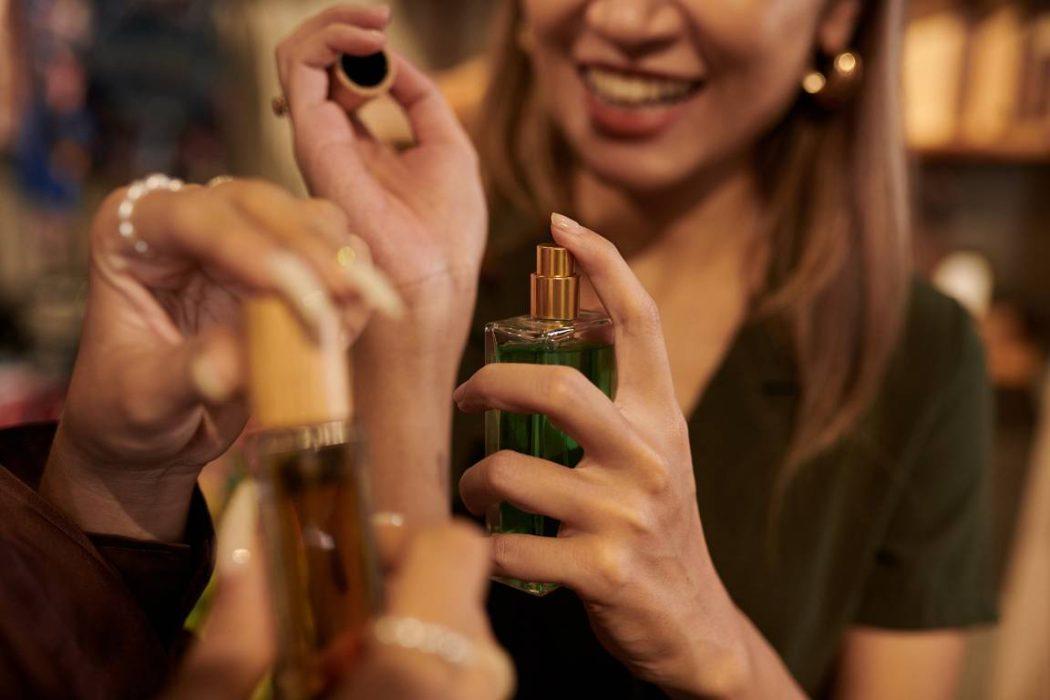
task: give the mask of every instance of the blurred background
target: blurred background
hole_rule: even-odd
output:
[[[279,38],[304,17],[329,3],[299,0],[0,0],[0,425],[57,417],[75,349],[85,288],[86,232],[92,211],[107,191],[143,174],[158,170],[200,183],[218,174],[259,175],[302,190],[291,156],[287,124],[273,117],[268,106],[277,82],[271,53]],[[1012,636],[1030,637],[1032,617],[1050,619],[1050,423],[1047,352],[1050,347],[1050,3],[1046,0],[911,0],[906,34],[903,84],[916,216],[916,253],[922,273],[963,302],[980,321],[997,396],[997,428],[994,467],[996,546],[1004,582],[1004,624],[974,641],[962,697],[1050,697],[1050,648],[1039,681],[1014,681]],[[498,3],[487,0],[394,0],[393,44],[439,75],[452,101],[467,104],[482,87],[480,63],[490,17]],[[403,128],[395,109],[381,103],[368,106],[366,121],[393,134]]]

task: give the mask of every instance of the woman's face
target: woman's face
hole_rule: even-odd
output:
[[[547,110],[585,166],[604,179],[641,193],[674,186],[712,166],[745,153],[770,129],[795,98],[802,75],[812,63],[817,29],[826,0],[523,0],[524,33]]]

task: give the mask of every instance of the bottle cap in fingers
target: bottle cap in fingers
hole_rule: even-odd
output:
[[[313,334],[282,298],[273,295],[248,300],[244,305],[249,375],[249,398],[252,415],[260,428],[285,428],[348,419],[350,414],[349,398],[348,357],[335,334]]]
[[[396,71],[392,58],[386,50],[363,56],[356,56],[348,54],[341,54],[340,59],[330,68],[331,99],[336,102],[348,113],[352,113],[368,101],[388,91],[394,80]]]

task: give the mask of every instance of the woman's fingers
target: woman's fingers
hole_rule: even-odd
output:
[[[654,302],[613,244],[594,232],[559,214],[552,214],[551,231],[556,241],[571,252],[590,281],[615,325],[618,376],[617,400],[653,404],[648,398],[654,397],[659,407],[676,406],[670,369],[658,311]]]
[[[536,413],[545,415],[559,428],[579,442],[587,454],[600,460],[607,456],[612,464],[634,457],[639,442],[633,438],[634,431],[608,397],[576,369],[564,366],[503,363],[493,363],[483,367],[454,392],[453,398],[460,410],[470,413],[493,409],[525,414]]]
[[[273,622],[270,610],[261,543],[258,535],[257,496],[253,481],[249,479],[241,483],[230,497],[217,530],[215,592],[211,607],[196,644],[189,650],[171,686],[161,697],[165,700],[188,700],[192,698],[248,697],[263,677],[275,655]]]
[[[128,347],[124,352],[129,356],[124,368],[114,379],[115,388],[123,398],[121,405],[126,422],[149,429],[202,404],[217,405],[231,401],[239,391],[242,383],[242,366],[237,339],[229,329],[216,326],[189,340],[143,349]]]
[[[392,316],[401,312],[400,299],[384,276],[372,267],[365,243],[347,232],[342,214],[331,204],[322,208],[318,202],[301,202],[271,184],[235,182],[209,189],[201,188],[177,193],[157,192],[141,199],[134,214],[138,235],[160,254],[181,255],[209,270],[213,276],[254,291],[275,292],[286,299],[310,327],[319,332],[339,313],[333,300],[342,303],[345,324],[358,331],[366,319],[370,307]]]
[[[319,30],[296,45],[283,58],[286,88],[285,94],[294,119],[296,113],[325,101],[328,97],[327,69],[338,61],[341,54],[345,53],[357,56],[365,56],[381,50],[386,42],[386,36],[381,30],[365,29],[346,24],[332,24]],[[319,81],[310,76],[325,79]],[[313,69],[308,72],[304,69]]]
[[[503,449],[487,457],[465,471],[459,482],[460,494],[468,510],[475,515],[484,514],[488,508],[504,501],[528,512],[541,514],[585,528],[601,518],[599,502],[596,498],[596,490],[584,478],[582,472],[555,464],[549,461]]]
[[[340,3],[324,9],[306,20],[283,42],[282,46],[295,44],[327,26],[336,23],[348,24],[367,29],[384,29],[389,23],[391,15],[390,7],[386,5],[365,6],[345,3]]]
[[[294,31],[277,45],[275,55],[280,79],[283,85],[287,79],[289,68],[294,64],[293,57],[299,54],[303,45],[309,42],[329,26],[345,26],[366,31],[383,31],[390,22],[390,8],[386,6],[366,7],[342,4],[328,8],[312,16],[297,27]]]
[[[497,534],[490,536],[494,575],[522,580],[564,585],[583,595],[591,596],[620,588],[629,582],[630,573],[625,551],[593,535],[575,535],[571,537],[544,537],[520,534]]]
[[[216,405],[227,401],[241,390],[244,380],[244,364],[242,359],[240,342],[233,330],[218,325],[201,333],[191,342],[186,344],[188,358],[185,375],[192,392],[186,407],[201,402]]]
[[[397,73],[390,93],[406,112],[417,144],[424,145],[443,143],[463,144],[470,142],[461,124],[435,83],[407,60],[399,54],[392,52],[394,61],[397,65]]]

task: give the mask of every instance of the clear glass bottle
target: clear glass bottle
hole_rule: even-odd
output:
[[[576,368],[609,396],[614,395],[616,371],[611,320],[603,314],[579,311],[579,281],[572,256],[565,248],[541,244],[537,249],[537,270],[531,277],[531,303],[530,314],[487,324],[485,330],[486,363],[494,362],[562,365]],[[555,427],[546,416],[539,414],[517,414],[491,409],[485,416],[486,454],[507,449],[542,458],[572,468],[582,459],[582,449],[576,441]],[[486,515],[490,532],[556,536],[561,523],[542,514],[526,512],[508,503],[501,503]],[[535,595],[544,595],[557,588],[555,584],[496,578],[501,582]]]
[[[358,650],[370,619],[380,611],[382,586],[371,527],[368,491],[362,461],[363,450],[349,423],[349,400],[346,359],[332,333],[307,333],[280,300],[268,299],[246,303],[252,412],[257,430],[247,439],[247,455],[260,487],[263,532],[267,547],[270,590],[277,628],[278,656],[273,675],[274,697],[295,700],[319,697],[327,693],[329,683]]]

